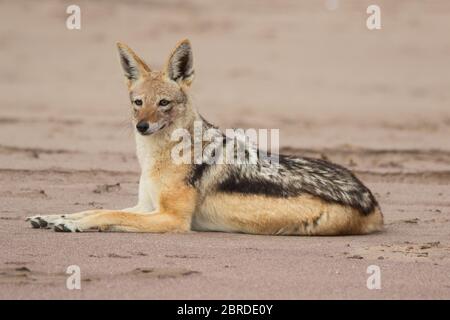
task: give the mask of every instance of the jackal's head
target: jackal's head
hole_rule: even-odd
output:
[[[193,59],[191,47],[189,40],[181,40],[170,54],[163,71],[154,71],[126,45],[121,43],[117,44],[119,52],[121,64],[126,78],[131,102],[133,110],[133,119],[137,131],[143,135],[150,135],[171,126],[176,121],[184,118],[188,107],[188,89],[194,78]]]

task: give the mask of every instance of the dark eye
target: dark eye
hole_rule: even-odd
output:
[[[136,99],[135,101],[134,99],[134,104],[138,106],[141,106],[143,103],[141,99]]]
[[[166,106],[171,102],[165,99],[161,99],[158,103],[159,106]]]

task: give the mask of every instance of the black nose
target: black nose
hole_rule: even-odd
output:
[[[139,121],[141,122],[137,123],[136,128],[140,133],[144,133],[148,130],[149,126],[148,122],[146,121]]]

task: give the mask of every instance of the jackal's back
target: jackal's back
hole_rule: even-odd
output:
[[[279,164],[274,166],[268,163],[268,158],[259,158],[256,164],[201,164],[193,166],[188,182],[201,192],[199,212],[193,221],[202,228],[213,230],[218,225],[222,226],[220,231],[238,231],[254,233],[301,234],[354,234],[370,232],[381,229],[383,218],[377,202],[370,190],[348,169],[324,160],[293,156],[279,155]],[[252,221],[260,221],[259,226],[250,228]]]

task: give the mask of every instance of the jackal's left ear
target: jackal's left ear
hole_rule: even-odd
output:
[[[184,85],[190,86],[194,78],[193,57],[192,49],[189,40],[185,39],[177,44],[175,48],[172,52],[166,64],[165,71],[166,76],[172,80],[179,82],[180,80]]]
[[[139,79],[149,73],[150,69],[140,57],[130,48],[126,45],[122,43],[118,42],[117,45],[119,53],[120,59],[121,64],[124,71],[125,76],[129,81],[131,83]]]

